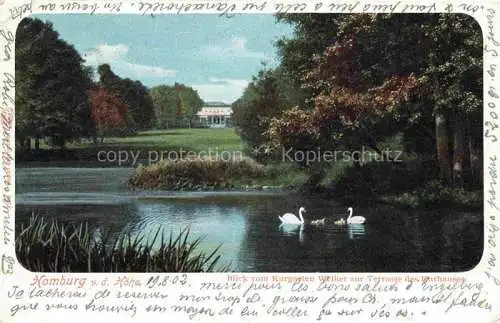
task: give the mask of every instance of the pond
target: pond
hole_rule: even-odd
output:
[[[49,167],[16,169],[16,224],[25,221],[32,212],[70,222],[87,221],[115,235],[123,233],[153,237],[159,228],[168,235],[189,228],[191,238],[202,238],[201,249],[211,251],[219,245],[223,264],[230,264],[232,271],[245,272],[448,272],[470,270],[479,262],[483,251],[483,214],[476,212],[461,212],[449,210],[434,210],[426,211],[396,208],[388,205],[342,205],[338,201],[289,193],[263,192],[133,192],[128,190],[125,183],[133,170],[128,168],[55,168]],[[298,214],[299,207],[305,207],[305,226],[281,227],[278,216],[288,212]],[[334,221],[347,216],[348,206],[354,207],[354,215],[363,215],[368,221],[362,225],[337,226]],[[309,220],[325,218],[325,224],[317,226],[308,225]]]

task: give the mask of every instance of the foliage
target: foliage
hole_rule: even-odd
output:
[[[233,103],[233,114],[232,118],[233,122],[237,128],[238,133],[245,144],[247,151],[252,157],[256,158],[260,161],[265,161],[274,158],[268,152],[267,146],[270,144],[270,139],[266,131],[269,127],[269,123],[272,117],[278,116],[285,110],[292,106],[301,105],[304,101],[303,93],[296,87],[283,70],[279,69],[262,69],[258,74],[246,88],[241,98]]]
[[[364,144],[377,150],[379,142],[403,128],[407,148],[430,152],[416,142],[418,133],[422,133],[434,142],[430,147],[434,147],[442,177],[447,179],[451,178],[451,164],[455,165],[453,176],[455,184],[460,184],[458,179],[463,181],[468,168],[473,168],[480,164],[481,156],[482,57],[482,41],[479,25],[469,16],[461,14],[412,15],[400,14],[305,15],[286,14],[277,16],[279,20],[293,25],[296,33],[289,39],[281,39],[277,44],[282,57],[282,65],[293,77],[296,82],[307,89],[315,108],[305,116],[295,111],[282,118],[275,118],[269,129],[274,141],[279,145],[290,145],[300,151],[304,141],[308,141],[308,149],[327,146],[331,148],[342,146],[346,149],[353,150]],[[309,127],[294,124],[309,121]],[[289,138],[292,131],[300,140]],[[305,131],[295,134],[297,127]],[[470,169],[477,175],[481,171]]]
[[[342,174],[337,180],[335,184],[335,194],[338,196],[350,195],[367,196],[378,196],[397,193],[397,192],[413,190],[436,178],[437,174],[434,161],[428,157],[419,157],[412,160],[408,159],[400,162],[369,162],[358,167],[352,166],[345,168]]]
[[[103,87],[111,93],[117,96],[122,102],[128,106],[128,128],[131,130],[146,130],[151,128],[154,120],[154,107],[152,98],[149,90],[139,81],[135,81],[128,78],[124,79],[116,75],[108,64],[103,64],[98,67],[98,71],[100,78],[99,85]]]
[[[406,192],[394,195],[389,195],[380,197],[381,201],[393,204],[414,208],[457,208],[461,210],[467,209],[482,209],[483,205],[483,198],[481,190],[465,190],[464,188],[456,187],[451,187],[444,182],[439,180],[432,180],[424,185],[423,187]]]
[[[338,20],[342,18],[344,14],[317,14],[303,13],[297,14],[277,14],[277,22],[290,24],[294,30],[294,35],[290,38],[283,37],[275,43],[281,58],[281,68],[288,72],[295,85],[302,86],[302,75],[313,67],[312,59],[315,55],[319,55],[329,46],[334,44],[337,38],[338,24]],[[313,92],[307,92],[310,97]]]
[[[19,24],[16,37],[16,138],[22,150],[28,149],[32,138],[36,138],[37,142],[41,138],[49,138],[51,143],[55,146],[62,147],[69,141],[82,136],[92,136],[95,132],[93,121],[91,116],[87,93],[92,83],[91,78],[91,70],[83,66],[83,60],[73,46],[60,39],[58,34],[53,28],[51,22],[43,22],[38,19],[26,18]]]
[[[143,236],[138,236],[132,239],[131,235],[121,235],[113,241],[109,240],[109,235],[100,240],[95,238],[92,231],[87,223],[75,224],[65,224],[55,220],[47,220],[38,216],[32,216],[27,225],[22,224],[20,233],[16,237],[16,252],[19,262],[29,270],[39,272],[199,272],[226,271],[228,267],[216,267],[220,260],[221,255],[216,255],[219,247],[208,254],[196,251],[201,241],[197,239],[190,241],[188,228],[182,231],[175,238],[172,233],[167,240],[162,231],[160,238],[160,244],[158,248],[153,248],[161,230],[158,230],[153,240],[145,242]]]
[[[176,83],[172,86],[162,85],[151,88],[151,92],[155,113],[156,128],[161,129],[167,129],[171,127],[187,126],[191,127],[196,117],[196,113],[203,107],[203,102],[195,89],[182,84]]]
[[[101,87],[94,87],[89,92],[89,98],[92,110],[92,116],[96,125],[97,131],[101,138],[101,143],[105,135],[119,135],[125,132],[126,122],[126,114],[128,109],[127,105],[123,104],[117,97]]]

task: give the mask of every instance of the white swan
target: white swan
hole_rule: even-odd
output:
[[[351,207],[348,208],[349,216],[347,219],[347,224],[364,224],[366,220],[363,216],[356,216],[352,217],[353,212],[353,208]]]
[[[302,212],[306,212],[305,208],[303,207],[302,206],[299,210],[299,214],[300,220],[298,217],[291,213],[287,213],[282,216],[278,216],[282,223],[287,224],[298,224],[296,225],[304,224],[304,219],[302,215]]]

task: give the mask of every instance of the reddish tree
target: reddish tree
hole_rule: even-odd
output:
[[[95,87],[89,91],[89,98],[91,106],[92,114],[93,119],[96,125],[97,131],[101,138],[101,142],[103,142],[105,136],[115,130],[126,127],[126,115],[128,110],[128,106],[120,101],[120,99],[114,95],[110,93],[105,89],[101,87]]]
[[[418,78],[414,75],[393,75],[384,80],[382,84],[374,84],[363,77],[363,71],[359,63],[360,56],[352,33],[343,41],[327,48],[322,55],[317,56],[314,60],[314,66],[303,75],[307,86],[315,90],[316,95],[312,98],[316,107],[311,111],[301,111],[297,109],[293,109],[271,122],[270,135],[276,141],[278,145],[298,149],[312,149],[323,146],[331,148],[342,142],[349,137],[360,137],[363,133],[362,123],[368,120],[374,120],[394,114],[397,107],[409,99],[411,95],[422,92],[423,80]]]

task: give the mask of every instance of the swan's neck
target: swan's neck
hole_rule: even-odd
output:
[[[300,220],[303,224],[304,220],[302,213],[302,209],[299,209],[299,214]]]
[[[348,209],[349,215],[348,219],[352,217],[353,211],[353,209],[351,208]]]

